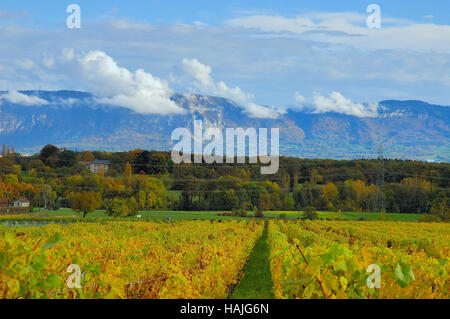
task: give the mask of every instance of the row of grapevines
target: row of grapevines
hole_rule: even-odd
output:
[[[404,246],[397,248],[380,243],[365,240],[365,231],[357,232],[353,229],[352,233],[341,234],[327,231],[330,227],[339,227],[339,223],[335,225],[331,223],[320,231],[316,231],[321,223],[307,222],[302,225],[306,229],[315,231],[319,235],[327,238],[336,242],[342,243],[348,247],[353,251],[360,251],[367,263],[377,264],[381,266],[386,278],[384,283],[385,287],[378,292],[379,298],[448,298],[448,281],[449,259],[448,255],[444,257],[437,258],[431,257],[423,250],[418,250],[413,246]],[[397,277],[395,272],[399,264],[409,269],[414,276],[416,280],[412,281],[402,279]],[[390,222],[389,226],[394,229],[399,228],[399,233],[401,233],[402,223]],[[369,228],[376,232],[378,225],[386,223],[375,223]],[[435,247],[440,256],[444,250],[440,247]],[[439,230],[444,224],[431,224]],[[349,226],[355,226],[361,222],[348,222]],[[444,242],[443,247],[449,244]]]
[[[299,238],[289,238],[287,234],[281,230],[285,224],[277,222],[269,222],[270,263],[275,297],[285,299],[348,298],[363,298],[365,294],[365,288],[362,282],[366,275],[362,266],[354,255],[342,245],[330,243],[321,239],[313,233],[302,234]]]
[[[272,232],[269,236],[271,245],[271,264],[276,296],[280,298],[448,298],[448,259],[442,258],[438,260],[430,257],[422,251],[412,253],[383,246],[378,246],[366,241],[354,239],[352,234],[348,236],[326,231],[335,224],[331,223],[325,228],[321,228],[319,222],[292,223],[276,222],[269,226]],[[381,269],[381,289],[367,288],[367,279],[370,274],[366,272],[367,266],[377,264]],[[391,227],[395,227],[396,223],[392,223]]]
[[[180,298],[223,298],[227,296],[229,286],[237,282],[240,271],[243,267],[254,245],[262,233],[262,224],[254,221],[231,221],[222,223],[206,221],[186,221],[182,222],[163,224],[144,222],[123,222],[79,223],[67,225],[48,225],[44,227],[16,228],[0,229],[0,298]],[[82,289],[68,289],[65,282],[69,275],[66,271],[70,264],[80,265],[82,275]]]
[[[416,252],[423,251],[429,256],[439,259],[448,257],[450,250],[450,225],[445,223],[437,224],[423,224],[400,222],[361,222],[355,223],[343,222],[317,221],[311,224],[314,229],[321,232],[334,233],[345,236],[350,239],[356,239],[360,241],[368,241],[377,246],[384,246],[395,249],[399,249],[411,252]]]

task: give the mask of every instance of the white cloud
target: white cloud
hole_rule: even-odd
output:
[[[211,72],[212,70],[210,66],[205,65],[201,63],[196,59],[190,59],[184,58],[181,63],[181,70],[187,75],[194,78],[202,88],[213,89],[215,84],[211,76]]]
[[[80,68],[79,73],[83,81],[85,81],[92,93],[98,96],[98,101],[102,103],[125,107],[133,110],[139,113],[150,114],[181,114],[185,111],[170,99],[173,93],[166,82],[141,69],[132,72],[125,68],[119,67],[112,57],[101,51],[90,51],[84,55],[79,56],[76,61]]]
[[[193,25],[199,27],[204,27],[209,25],[201,21],[195,21],[194,20]]]
[[[295,99],[298,104],[301,105],[305,102],[305,99],[303,95],[302,95],[298,92],[296,92],[294,96]]]
[[[307,109],[308,108],[304,105],[307,101],[305,97],[303,95],[296,91],[294,95],[294,99],[296,103],[296,104],[289,106],[288,108],[292,110],[303,111]]]
[[[312,104],[308,105],[304,104],[305,99],[299,94],[297,92],[295,97],[298,104],[295,109],[303,110],[308,112],[315,113],[325,113],[332,112],[355,116],[360,117],[374,117],[378,116],[378,111],[379,107],[378,103],[367,103],[369,104],[356,103],[345,97],[341,93],[337,92],[332,92],[329,97],[325,97],[320,95],[316,95]]]
[[[422,52],[429,52],[431,48],[438,52],[450,53],[450,42],[446,40],[450,38],[450,25],[438,25],[430,23],[416,23],[410,20],[391,18],[382,14],[381,19],[382,25],[381,29],[369,29],[366,25],[367,14],[363,14],[348,12],[334,13],[317,13],[306,15],[299,15],[295,17],[287,17],[276,15],[257,15],[237,18],[226,21],[231,26],[253,29],[268,33],[289,33],[296,34],[305,39],[329,43],[350,45],[356,48],[361,48],[373,50],[385,49],[402,50],[414,50]]]
[[[238,87],[228,87],[224,81],[215,82],[211,75],[211,67],[201,63],[196,59],[190,59],[184,58],[181,63],[180,70],[183,74],[194,79],[194,83],[195,89],[202,93],[231,99],[243,108],[250,117],[259,118],[276,118],[285,112],[274,107],[270,107],[259,105],[253,102],[254,98],[254,95],[244,92]]]
[[[53,67],[55,63],[53,59],[51,58],[43,58],[43,64],[46,66],[44,67],[51,68]]]
[[[30,70],[34,68],[35,67],[35,63],[30,59],[25,59],[23,60],[19,60],[17,61],[17,65],[22,69],[26,70]]]
[[[73,60],[75,56],[74,49],[72,48],[64,48],[61,55],[61,59],[64,61],[71,61]]]
[[[256,15],[246,17],[238,18],[227,21],[228,25],[241,27],[258,29],[267,32],[279,32],[286,31],[298,33],[304,32],[316,26],[308,17],[302,17],[300,16],[292,19],[283,17],[278,15],[276,16]]]
[[[79,53],[70,48],[65,48],[59,56],[55,57],[46,54],[35,62],[29,59],[18,61],[34,69],[41,80],[46,81],[56,81],[63,83],[78,82],[77,87],[68,87],[72,89],[85,90],[95,95],[95,102],[128,108],[136,112],[144,114],[182,114],[186,111],[170,99],[174,92],[169,86],[167,82],[156,77],[142,69],[138,69],[134,72],[119,66],[115,60],[103,51],[89,51],[85,53]],[[49,103],[36,97],[29,97],[16,91],[12,91],[4,98],[17,104],[34,105]],[[71,104],[75,101],[51,101],[57,103]],[[27,75],[32,74],[30,71]]]
[[[43,105],[48,104],[48,101],[47,101],[36,96],[29,96],[13,90],[3,95],[3,98],[8,101],[15,104],[19,104],[28,106],[35,105]]]
[[[146,23],[134,23],[125,18],[120,18],[122,19],[114,19],[112,22],[112,26],[117,29],[120,30],[147,30],[152,29],[150,25]]]

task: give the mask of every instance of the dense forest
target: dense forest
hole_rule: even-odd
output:
[[[13,147],[3,146],[0,162],[0,198],[7,198],[11,204],[17,198],[26,197],[33,206],[48,209],[57,209],[61,207],[71,207],[86,214],[96,208],[106,209],[109,214],[124,216],[136,214],[140,210],[205,210],[228,211],[239,209],[265,211],[301,210],[306,207],[313,207],[318,210],[333,211],[381,211],[403,213],[435,214],[441,219],[448,219],[450,201],[449,196],[450,164],[399,160],[333,160],[280,157],[280,170],[274,175],[261,175],[258,164],[223,164],[173,164],[168,152],[147,151],[138,149],[126,152],[106,152],[92,151],[76,152],[47,145],[37,154],[25,157],[15,152]],[[86,164],[95,160],[109,160],[108,166],[95,173],[90,172]]]

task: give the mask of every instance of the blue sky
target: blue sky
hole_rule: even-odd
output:
[[[76,1],[46,0],[42,1],[26,0],[3,0],[0,8],[16,11],[29,11],[35,19],[35,25],[48,26],[52,24],[62,24],[66,18],[65,9],[68,4],[75,3],[81,6],[86,19],[94,20],[111,15],[146,20],[152,23],[191,23],[195,21],[201,21],[214,25],[221,25],[224,19],[230,18],[247,13],[263,13],[287,15],[294,15],[299,13],[318,12],[346,12],[350,11],[364,13],[368,4],[375,3],[382,7],[383,12],[391,16],[419,21],[425,21],[424,16],[433,15],[433,22],[443,24],[448,23],[450,19],[450,2],[444,0],[427,1],[383,0],[373,1],[345,0],[341,1],[329,0],[285,0],[271,1],[265,0],[243,1],[222,1],[200,0],[187,1],[177,0],[133,0],[121,1],[99,0],[80,0]]]
[[[166,99],[173,92],[194,92],[232,98],[256,117],[274,117],[288,107],[308,109],[318,112],[334,109],[343,113],[369,115],[377,110],[370,104],[385,99],[418,99],[445,105],[450,105],[450,1],[266,1],[208,1],[144,0],[114,1],[98,0],[60,1],[3,0],[0,4],[0,90],[40,89],[77,89],[90,91],[117,104],[123,103],[128,107],[141,110],[136,104],[149,103],[146,112],[162,113],[160,104],[167,110],[178,112]],[[73,2],[81,6],[82,29],[68,29],[65,23],[67,18],[66,7]],[[365,22],[368,15],[366,8],[373,2],[381,7],[381,29],[368,29]]]

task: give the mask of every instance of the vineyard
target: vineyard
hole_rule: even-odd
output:
[[[236,283],[240,273],[254,245],[261,234],[263,227],[261,223],[251,221],[219,223],[198,221],[194,222],[162,223],[128,222],[82,223],[65,226],[51,225],[41,228],[16,228],[12,231],[1,231],[0,252],[0,296],[4,298],[40,298],[49,296],[53,298],[227,298],[228,287]],[[67,290],[64,281],[68,276],[66,269],[71,263],[79,265],[84,276],[82,289]]]
[[[307,298],[449,298],[448,274],[449,266],[450,226],[445,223],[371,222],[341,221],[293,221],[271,220],[265,223],[256,219],[222,221],[182,221],[172,222],[104,221],[46,225],[42,227],[0,227],[0,298],[152,298],[221,299],[229,297],[235,287],[245,276],[244,269],[251,257],[253,248],[262,237],[267,238],[268,273],[273,282],[273,296],[283,299]],[[369,265],[380,266],[380,287],[367,287],[373,272]],[[79,266],[81,287],[69,287],[67,281],[73,273],[73,265]],[[266,226],[266,236],[262,236]]]
[[[448,283],[450,230],[449,224],[430,224],[371,222],[306,221],[293,223],[275,222],[270,224],[269,232],[271,247],[271,268],[276,298],[445,298],[449,298]],[[368,288],[367,281],[370,274],[366,271],[369,265],[378,265],[380,269],[380,288]]]

